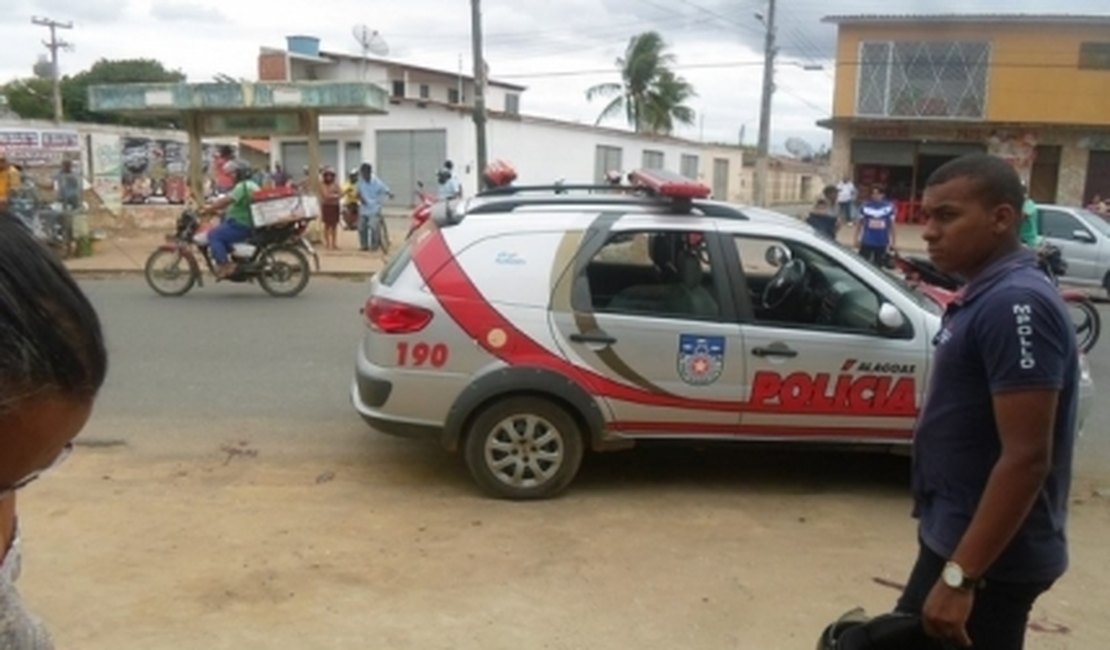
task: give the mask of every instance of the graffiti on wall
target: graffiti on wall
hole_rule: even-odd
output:
[[[988,153],[1006,159],[1015,168],[1023,179],[1028,179],[1035,159],[1036,148],[1038,140],[1036,134],[1029,132],[994,131],[988,139]]]

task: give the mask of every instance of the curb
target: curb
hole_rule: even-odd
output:
[[[74,278],[91,279],[103,279],[127,277],[145,277],[145,270],[137,269],[67,269]],[[324,277],[340,279],[370,279],[378,271],[313,271],[310,277]],[[208,273],[204,273],[206,280],[210,279],[214,276]]]

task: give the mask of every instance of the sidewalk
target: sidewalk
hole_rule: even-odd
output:
[[[94,242],[93,256],[67,259],[64,263],[71,272],[82,275],[143,273],[147,258],[156,248],[164,243],[168,230],[148,230],[127,235],[111,233],[107,239]],[[388,259],[381,253],[360,252],[357,231],[348,231],[340,227],[338,234],[339,251],[324,250],[322,244],[314,244],[320,263],[319,271],[313,270],[314,274],[328,276],[368,276],[381,270]],[[399,249],[409,226],[408,218],[386,217],[394,251]]]
[[[107,274],[142,273],[147,258],[157,247],[164,243],[167,230],[150,230],[128,235],[110,234],[108,238],[94,243],[94,254],[89,257],[68,259],[65,264],[73,272],[79,274]],[[323,250],[322,245],[315,245],[320,261],[320,270],[315,274],[327,276],[368,276],[381,270],[388,259],[380,253],[359,252],[357,232],[341,229],[338,236],[340,249],[336,251]],[[921,239],[921,225],[899,224],[897,231],[898,250],[907,253],[924,255],[924,243]],[[386,216],[394,252],[398,249],[409,225],[408,217]],[[839,232],[837,240],[849,247],[853,247],[854,228],[846,227]]]

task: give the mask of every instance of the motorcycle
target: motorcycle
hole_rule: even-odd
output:
[[[1067,267],[1060,250],[1054,246],[1047,244],[1037,250],[1038,265],[1046,274],[1055,286],[1067,306],[1076,331],[1078,347],[1085,354],[1090,352],[1101,338],[1101,316],[1093,301],[1084,291],[1059,287],[1057,277],[1065,273]],[[903,256],[895,252],[890,259],[910,285],[941,306],[946,306],[958,297],[960,289],[967,283],[963,279],[940,270],[927,259]]]
[[[230,257],[235,266],[233,273],[226,280],[237,283],[258,281],[263,290],[275,297],[294,297],[307,286],[311,272],[308,257],[312,256],[317,272],[320,264],[317,253],[304,235],[310,219],[305,218],[255,229],[248,240],[231,245]],[[207,231],[201,233],[201,220],[193,210],[186,210],[178,217],[174,234],[167,236],[167,243],[160,246],[149,257],[145,266],[145,275],[148,285],[157,293],[164,296],[182,296],[196,285],[203,286],[203,276],[197,258],[202,259],[210,272],[215,273],[215,262],[208,243]]]
[[[9,202],[9,210],[32,234],[36,239],[44,243],[64,259],[70,256],[72,249],[72,216],[66,211],[60,208],[60,203],[50,207],[43,204],[34,188],[26,186],[13,190]]]

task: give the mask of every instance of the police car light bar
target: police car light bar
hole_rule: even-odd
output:
[[[631,184],[650,190],[656,196],[682,200],[705,199],[711,195],[711,188],[697,181],[667,170],[653,169],[638,169],[628,175]]]

